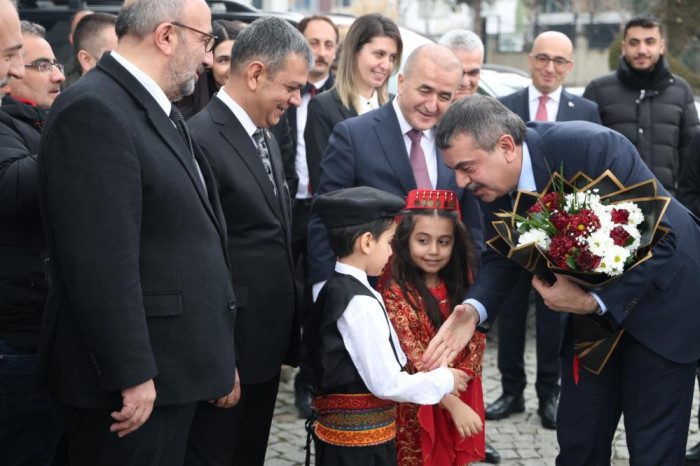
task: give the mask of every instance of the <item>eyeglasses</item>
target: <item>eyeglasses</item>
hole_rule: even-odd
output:
[[[571,61],[559,56],[557,57],[550,57],[546,54],[540,54],[534,55],[530,54],[534,59],[537,67],[542,68],[548,66],[549,62],[553,62],[556,68],[562,68],[571,63]]]
[[[64,66],[60,63],[54,59],[55,60],[40,59],[25,65],[26,68],[34,68],[41,73],[49,71],[55,66],[63,75],[64,71]]]
[[[171,24],[178,27],[185,28],[198,33],[207,37],[203,40],[206,53],[210,53],[213,49],[214,43],[218,38],[217,36],[211,34],[181,23],[177,22],[169,22]]]

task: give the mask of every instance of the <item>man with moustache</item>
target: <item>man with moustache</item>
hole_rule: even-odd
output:
[[[659,20],[650,14],[632,18],[625,24],[621,58],[617,70],[594,80],[586,87],[583,97],[597,102],[602,124],[621,133],[631,141],[652,172],[671,194],[676,194],[680,174],[692,137],[699,128],[698,117],[691,88],[684,79],[670,72],[667,60],[664,55],[665,45]]]
[[[455,100],[473,94],[477,92],[483,63],[484,53],[484,47],[480,38],[474,33],[467,30],[457,29],[446,32],[440,39],[438,43],[448,47],[456,54],[462,64],[464,72],[462,79],[455,95]]]
[[[86,16],[79,22],[75,29],[73,36],[73,44],[76,58],[80,66],[82,76],[94,67],[105,52],[111,51],[117,47],[117,38],[115,30],[116,16],[105,13],[95,13]]]
[[[49,248],[49,290],[39,346],[38,373],[41,385],[48,390],[54,414],[66,440],[69,458],[72,465],[183,465],[188,432],[199,400],[222,406],[232,405],[238,396],[234,389],[235,359],[233,335],[236,303],[230,281],[224,221],[211,169],[192,140],[180,114],[170,103],[193,91],[197,66],[211,63],[211,13],[204,0],[126,0],[116,22],[118,47],[102,58],[95,68],[57,98],[44,129],[39,156],[41,210]]]
[[[235,325],[238,358],[236,364],[240,380],[240,400],[234,408],[224,410],[205,402],[199,404],[188,443],[187,465],[263,465],[279,385],[281,364],[297,365],[300,342],[300,326],[296,308],[294,263],[291,252],[291,196],[285,178],[279,146],[268,128],[278,123],[287,109],[300,106],[302,88],[307,82],[309,70],[313,68],[313,52],[303,35],[282,18],[266,17],[254,21],[238,35],[232,49],[229,77],[225,85],[202,111],[189,120],[194,139],[201,145],[214,173],[227,223],[229,257],[232,265],[232,281],[239,309]]]
[[[582,120],[600,124],[597,104],[571,94],[565,90],[562,83],[573,67],[573,44],[566,35],[555,31],[547,31],[537,35],[528,58],[532,80],[530,86],[498,99],[507,107],[525,121],[561,121]],[[499,314],[498,366],[501,374],[502,395],[486,407],[486,419],[493,420],[508,418],[512,413],[525,411],[523,392],[527,383],[524,367],[524,358],[526,319],[529,306],[532,274],[524,271],[504,303]],[[559,315],[546,308],[540,296],[535,295],[536,319],[537,377],[535,385],[538,398],[538,414],[544,428],[555,429],[559,390],[559,351],[561,319]]]
[[[532,283],[548,307],[562,313],[565,327],[561,350],[562,384],[557,423],[557,437],[560,449],[556,464],[569,466],[610,464],[612,443],[621,415],[624,419],[631,464],[683,464],[694,384],[696,362],[700,356],[700,315],[690,311],[700,298],[697,277],[700,272],[700,221],[659,185],[658,193],[670,199],[659,224],[670,231],[654,248],[652,257],[629,270],[609,287],[590,293],[564,275],[557,275],[553,284],[534,276]],[[632,186],[654,177],[629,141],[617,132],[589,122],[525,122],[493,98],[473,95],[452,105],[438,126],[436,138],[447,166],[454,170],[459,186],[471,189],[480,198],[487,237],[496,236],[492,225],[497,213],[511,210],[511,194],[517,190],[541,192],[551,179],[550,167],[563,167],[562,177],[570,179],[579,172],[596,179],[609,169],[623,186]],[[476,325],[496,318],[502,302],[521,269],[516,263],[492,250],[482,253],[482,267],[463,304],[456,307],[428,347],[423,358],[427,368],[436,367],[445,356],[449,360],[470,340]],[[576,380],[572,314],[587,315],[615,329],[625,328],[603,371],[596,375],[581,367]]]
[[[45,29],[38,24],[21,21],[23,59],[28,63],[23,79],[10,77],[0,91],[5,93],[0,108],[0,258],[0,370],[0,391],[2,398],[0,405],[0,464],[21,464],[48,465],[52,460],[58,436],[58,430],[52,418],[45,394],[35,394],[33,381],[39,331],[48,285],[45,279],[43,258],[47,249],[39,209],[37,178],[37,156],[42,127],[47,116],[49,108],[60,91],[60,86],[64,79],[49,43],[44,39]]]
[[[20,52],[22,45],[22,39],[19,22],[19,18],[14,0],[0,0],[0,85],[4,85],[8,76],[15,77],[19,79],[24,76],[24,69],[23,62]]]
[[[295,171],[299,180],[293,203],[292,236],[292,253],[297,272],[297,296],[302,317],[304,322],[312,304],[310,288],[307,282],[308,272],[307,249],[307,233],[312,201],[312,189],[307,161],[304,131],[306,127],[307,113],[309,102],[318,94],[332,88],[335,82],[330,67],[336,56],[339,35],[336,25],[327,17],[319,15],[304,17],[297,27],[309,43],[314,54],[314,66],[309,72],[308,82],[302,90],[301,103],[298,108],[293,106],[288,109],[285,115],[290,129],[296,150],[295,163]],[[311,413],[311,367],[306,348],[302,345],[299,365],[300,369],[295,378],[295,404],[300,418],[307,418]]]

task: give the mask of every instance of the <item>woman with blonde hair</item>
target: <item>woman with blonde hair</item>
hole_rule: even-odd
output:
[[[334,126],[339,122],[375,109],[389,101],[388,82],[389,77],[396,73],[400,66],[403,45],[398,26],[391,19],[378,14],[368,14],[357,18],[350,28],[343,43],[337,71],[335,87],[310,101],[304,134],[311,190],[318,186],[320,175],[320,164]]]

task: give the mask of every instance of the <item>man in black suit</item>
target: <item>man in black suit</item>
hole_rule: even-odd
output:
[[[542,32],[535,40],[528,60],[533,81],[528,87],[498,99],[508,108],[526,121],[560,121],[583,120],[601,124],[596,104],[571,94],[564,89],[563,82],[573,67],[573,44],[566,35],[555,31]],[[526,384],[524,365],[525,332],[532,275],[524,270],[504,304],[499,315],[498,366],[501,375],[503,392],[499,398],[486,407],[486,418],[492,420],[502,419],[524,410],[524,399],[523,394]],[[559,392],[559,353],[561,316],[546,308],[540,296],[535,295],[536,319],[537,377],[535,386],[539,402],[538,411],[543,428],[556,429],[556,416]]]
[[[50,256],[47,261],[50,287],[40,339],[37,369],[41,384],[49,391],[55,418],[63,431],[72,465],[182,465],[188,432],[198,401],[209,400],[218,405],[233,404],[235,364],[233,333],[236,304],[230,281],[224,221],[212,172],[171,103],[193,90],[197,66],[211,64],[210,10],[204,0],[186,0],[164,3],[145,0],[126,1],[116,23],[119,45],[113,53],[104,56],[95,69],[58,97],[46,124],[39,152],[40,200]]]
[[[307,161],[306,146],[304,137],[309,103],[316,95],[332,88],[335,82],[329,66],[334,62],[338,45],[339,33],[335,24],[327,17],[319,15],[304,17],[297,26],[310,45],[314,54],[314,66],[309,73],[307,85],[302,89],[301,102],[298,108],[293,106],[288,109],[285,115],[295,145],[295,172],[299,179],[297,190],[293,194],[292,245],[292,254],[295,262],[297,275],[297,291],[298,305],[304,322],[312,304],[310,288],[307,282],[308,271],[307,246],[307,229],[311,210],[312,192]],[[309,357],[304,346],[302,346],[298,372],[295,378],[295,404],[300,418],[307,418],[311,413],[310,405],[312,377]]]
[[[631,464],[683,464],[693,393],[696,363],[700,356],[700,314],[690,311],[700,299],[697,277],[700,272],[700,222],[657,182],[658,195],[671,198],[659,224],[670,232],[654,246],[652,257],[630,269],[612,285],[594,293],[586,291],[563,275],[556,275],[556,283],[550,284],[535,277],[532,283],[551,309],[562,312],[565,331],[561,350],[562,384],[557,423],[557,436],[560,448],[556,464],[569,466],[610,464],[612,442],[620,418],[623,413]],[[526,125],[518,117],[492,98],[474,95],[461,100],[449,108],[438,127],[436,139],[443,152],[445,163],[454,170],[458,184],[473,191],[481,199],[487,239],[496,236],[492,223],[501,210],[511,210],[511,193],[516,190],[541,192],[550,180],[550,167],[563,167],[562,177],[569,180],[580,171],[594,179],[608,170],[626,187],[653,179],[653,175],[630,142],[619,133],[589,122],[531,122]],[[424,358],[427,368],[438,366],[443,356],[451,357],[469,341],[477,324],[493,320],[521,267],[491,249],[482,253],[482,267],[462,306],[457,306],[428,347]],[[572,314],[589,314],[606,325],[626,330],[599,376],[581,368],[576,382],[572,333],[576,320],[568,318]]]
[[[187,465],[263,465],[277,393],[282,363],[296,365],[300,343],[299,324],[295,311],[295,290],[294,267],[291,251],[291,198],[285,179],[279,147],[267,128],[278,123],[285,110],[300,103],[300,92],[306,83],[308,72],[313,63],[311,48],[300,32],[280,18],[268,17],[255,21],[241,32],[232,49],[230,73],[227,83],[210,103],[189,121],[195,139],[202,146],[215,174],[227,223],[229,256],[233,265],[232,278],[239,310],[236,322],[237,367],[241,382],[241,399],[231,410],[222,410],[200,402],[190,436]]]

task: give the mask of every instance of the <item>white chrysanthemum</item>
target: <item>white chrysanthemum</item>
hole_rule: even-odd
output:
[[[615,246],[613,239],[610,236],[610,229],[601,229],[597,231],[592,233],[587,239],[590,251],[597,256],[604,257],[604,256],[610,248]]]
[[[605,253],[601,256],[602,258],[598,267],[593,270],[596,272],[602,272],[612,276],[616,276],[623,273],[626,260],[630,253],[623,247],[613,245],[606,249]]]
[[[600,196],[589,191],[585,192],[578,192],[565,195],[564,200],[565,209],[568,213],[572,208],[573,204],[575,203],[578,209],[589,208],[595,210],[599,206],[601,206],[600,200]]]
[[[537,244],[546,249],[550,246],[551,240],[545,231],[536,228],[532,228],[531,230],[520,234],[518,241],[518,246],[526,244],[533,243]]]

